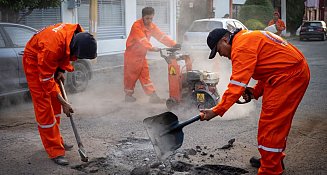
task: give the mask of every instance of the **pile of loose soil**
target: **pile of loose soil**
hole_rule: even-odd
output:
[[[227,158],[226,154],[221,154],[222,151],[225,152],[232,148],[235,140],[231,140],[228,144],[220,148],[211,149],[206,146],[196,146],[195,148],[183,149],[178,150],[175,154],[170,157],[164,162],[158,161],[151,143],[149,139],[141,138],[127,138],[120,141],[114,148],[110,150],[110,154],[106,157],[95,158],[86,163],[74,166],[72,168],[89,174],[93,173],[97,173],[121,175],[131,174],[132,175],[171,175],[175,174],[196,175],[236,175],[248,173],[248,171],[244,169],[227,165],[209,164],[211,158],[212,159],[222,156],[226,159]]]

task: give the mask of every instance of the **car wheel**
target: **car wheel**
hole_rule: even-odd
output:
[[[89,79],[89,71],[85,65],[81,63],[75,62],[74,67],[75,70],[67,75],[67,80],[68,90],[71,92],[79,92],[84,91],[87,87]]]

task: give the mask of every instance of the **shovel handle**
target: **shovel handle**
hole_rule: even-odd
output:
[[[196,121],[200,120],[201,116],[202,115],[198,115],[193,117],[192,118],[181,123],[176,127],[176,129],[179,128],[183,128],[183,127],[195,122]]]
[[[75,125],[75,123],[71,114],[70,112],[68,116],[70,119],[71,125],[77,142],[79,148],[82,147],[83,147],[83,145],[81,141],[81,139],[78,133],[77,129]],[[65,89],[64,90],[64,86],[61,80],[59,80],[59,84],[62,95],[65,100],[68,101]]]

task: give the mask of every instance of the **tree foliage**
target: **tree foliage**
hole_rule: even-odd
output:
[[[245,20],[244,24],[248,29],[253,30],[262,30],[267,26],[258,20],[254,19],[250,19],[246,21]]]
[[[243,4],[246,5],[252,5],[267,6],[272,6],[271,1],[267,0],[245,0],[247,1]]]
[[[303,19],[303,18],[305,11],[304,0],[287,0],[286,5],[287,9],[286,10],[286,21],[287,19],[286,27],[289,32],[293,35],[294,35],[297,29],[301,26]]]
[[[51,7],[56,7],[60,5],[61,4],[61,0],[0,0],[0,7],[3,8],[15,11],[15,12],[19,12],[20,10],[29,9],[43,9]]]
[[[270,1],[271,0],[246,0],[245,4],[241,7],[240,14],[240,19],[243,23],[244,22],[251,19],[255,19],[266,25],[272,18],[273,12],[273,7]]]
[[[0,1],[1,21],[10,22],[18,22],[22,17],[19,18],[19,14],[18,16],[19,11],[24,10],[28,10],[26,14],[24,16],[31,14],[34,9],[44,9],[52,7],[58,7],[61,3],[62,0],[0,0]]]

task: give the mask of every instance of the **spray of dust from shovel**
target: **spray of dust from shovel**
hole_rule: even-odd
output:
[[[184,134],[182,130],[183,127],[192,123],[196,121],[200,120],[201,116],[199,115],[181,123],[179,123],[178,118],[174,113],[170,112],[166,112],[161,114],[144,119],[143,123],[144,123],[147,132],[153,145],[155,151],[159,159],[162,161],[169,157],[176,150],[181,147],[184,139]]]

